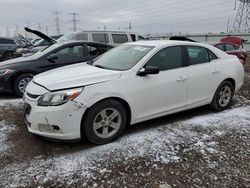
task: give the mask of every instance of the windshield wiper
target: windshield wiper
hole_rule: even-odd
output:
[[[107,68],[101,65],[93,65],[96,67],[104,69],[108,69]]]

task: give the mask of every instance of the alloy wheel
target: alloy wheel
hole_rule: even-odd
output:
[[[94,133],[99,137],[102,138],[109,138],[116,134],[119,130],[121,126],[122,120],[122,119],[121,115],[119,111],[113,108],[106,108],[99,112],[94,119],[93,126]]]

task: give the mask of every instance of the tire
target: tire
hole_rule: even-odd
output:
[[[211,104],[210,105],[213,109],[218,111],[222,111],[226,109],[231,105],[233,96],[234,94],[234,87],[232,83],[228,81],[224,81],[224,82],[220,84],[216,91]]]
[[[18,76],[15,80],[13,85],[13,89],[15,93],[18,97],[22,97],[24,93],[26,87],[29,82],[30,81],[31,81],[34,75],[32,74],[25,74]]]
[[[107,99],[107,100],[99,102],[89,109],[86,114],[83,118],[81,129],[82,137],[84,140],[85,138],[89,141],[97,145],[104,144],[111,142],[117,139],[123,132],[126,126],[127,122],[127,114],[124,108],[120,103],[115,100],[109,99]]]
[[[4,55],[3,60],[5,61],[6,60],[13,59],[13,53],[12,52],[8,52]]]

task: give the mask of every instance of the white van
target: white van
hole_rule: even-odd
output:
[[[142,40],[145,38],[141,36],[134,32],[126,31],[106,31],[108,30],[103,31],[97,30],[99,31],[86,31],[74,32],[66,34],[58,39],[57,41],[60,42],[72,40],[80,40],[94,42],[99,42],[108,44],[116,46],[117,45],[128,42],[133,42],[138,40]]]

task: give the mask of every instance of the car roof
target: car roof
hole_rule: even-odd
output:
[[[80,34],[83,33],[89,32],[92,33],[90,32],[97,33],[113,33],[128,34],[137,34],[137,32],[129,31],[114,30],[81,30],[83,31],[71,32],[72,33]]]

